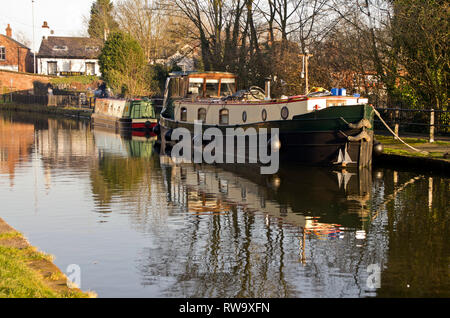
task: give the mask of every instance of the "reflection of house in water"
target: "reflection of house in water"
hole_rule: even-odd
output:
[[[64,172],[80,172],[85,171],[87,166],[90,166],[96,155],[95,146],[92,140],[90,130],[85,126],[89,124],[86,122],[67,119],[57,119],[47,118],[45,129],[37,130],[37,148],[42,160],[46,187],[48,190],[51,186],[51,177],[55,170],[59,170],[68,169]]]
[[[16,165],[21,161],[28,161],[32,150],[32,146],[34,142],[34,124],[15,123],[6,119],[0,118],[0,174],[8,174],[12,185],[14,180]]]
[[[52,166],[61,167],[70,167],[74,169],[88,162],[93,159],[91,158],[96,156],[95,146],[89,129],[86,129],[87,122],[56,119],[48,119],[48,129],[38,131],[39,152],[44,161],[51,161]]]

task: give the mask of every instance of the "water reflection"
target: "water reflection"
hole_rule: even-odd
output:
[[[14,185],[15,169],[17,164],[22,161],[28,161],[32,146],[34,142],[34,125],[25,123],[14,123],[6,118],[0,118],[0,145],[3,145],[0,149],[0,174],[5,174],[9,175],[10,185],[12,188]]]
[[[44,250],[56,250],[56,256],[62,262],[82,264],[87,276],[84,280],[85,287],[95,290],[102,296],[205,297],[335,297],[400,296],[449,296],[449,222],[448,209],[449,179],[386,169],[338,170],[284,165],[277,175],[261,176],[258,167],[247,166],[174,164],[169,157],[159,155],[154,146],[155,140],[136,136],[121,137],[108,131],[91,130],[88,122],[23,115],[1,114],[0,119],[0,199],[17,208],[23,203],[7,201],[11,191],[21,192],[32,182],[39,188],[36,193],[53,194],[39,198],[47,208],[37,229],[34,223],[23,229],[33,242],[34,231],[47,233],[39,245]],[[70,194],[74,201],[84,202],[83,209],[64,209],[64,218],[54,218],[62,212],[56,206],[67,199],[67,195],[52,190],[65,188],[69,184],[81,189]],[[370,274],[367,270],[373,263],[381,268],[381,288],[370,288],[367,283]],[[85,232],[66,237],[68,228],[94,228],[95,239],[87,239]],[[61,247],[68,240],[74,245],[85,243],[82,254]],[[5,219],[18,217],[13,208],[1,214]],[[28,166],[39,169],[39,173],[29,174]],[[43,175],[43,182],[34,182],[33,177]],[[95,255],[96,267],[92,263],[88,255]],[[20,223],[24,224],[29,215],[25,213]],[[24,180],[15,185],[14,179]]]

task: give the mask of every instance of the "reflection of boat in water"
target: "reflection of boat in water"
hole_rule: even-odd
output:
[[[93,131],[94,140],[97,148],[100,152],[121,157],[133,157],[150,158],[153,154],[153,147],[156,140],[156,137],[139,136],[134,134],[125,134],[119,135],[107,129],[95,128]]]
[[[202,138],[195,128],[195,121],[202,122],[202,136],[207,128],[219,129],[224,139],[235,138],[229,130],[244,129],[247,135],[256,136],[261,139],[267,130],[278,129],[277,141],[272,140],[271,145],[280,150],[280,155],[296,162],[315,165],[370,166],[372,161],[374,111],[371,106],[367,105],[367,100],[359,97],[326,93],[304,96],[294,96],[278,99],[270,98],[270,89],[263,90],[257,87],[252,87],[247,90],[237,91],[237,80],[235,75],[229,73],[217,72],[195,73],[174,73],[167,79],[163,109],[161,113],[160,124],[155,130],[161,137],[163,148],[173,146],[172,133],[176,128],[187,128],[190,132],[194,141]],[[241,151],[247,151],[259,144],[245,145]],[[227,152],[235,150],[227,148]],[[247,153],[246,158],[250,157]]]
[[[307,233],[312,233],[319,236],[331,238],[338,237],[343,228],[361,228],[367,214],[366,202],[370,199],[371,175],[371,169],[359,169],[353,172],[339,170],[335,172],[320,167],[301,168],[281,170],[279,174],[272,176],[264,176],[259,174],[257,168],[227,165],[218,166],[204,165],[174,165],[170,157],[161,156],[161,165],[170,167],[171,173],[166,177],[171,178],[171,183],[177,183],[187,188],[185,195],[171,197],[183,198],[190,214],[215,214],[220,215],[228,212],[233,208],[238,208],[244,210],[248,213],[257,213],[266,215],[267,220],[278,221],[301,228]]]

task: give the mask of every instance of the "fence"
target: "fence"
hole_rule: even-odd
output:
[[[435,134],[444,135],[450,135],[450,111],[438,110],[421,110],[411,109],[389,108],[376,108],[382,117],[397,134],[401,131],[428,135],[431,143],[432,141],[433,143]],[[375,128],[380,130],[385,129],[381,121],[375,118]]]

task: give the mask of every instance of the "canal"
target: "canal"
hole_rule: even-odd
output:
[[[64,273],[71,264],[78,265],[81,271],[81,289],[94,291],[103,297],[450,297],[449,206],[450,178],[375,167],[358,171],[345,171],[283,164],[277,175],[263,176],[253,166],[176,165],[167,157],[159,155],[153,140],[138,136],[123,138],[110,132],[91,129],[89,121],[47,117],[43,115],[2,112],[0,116],[0,217],[26,236],[31,244],[55,256],[55,263]]]

